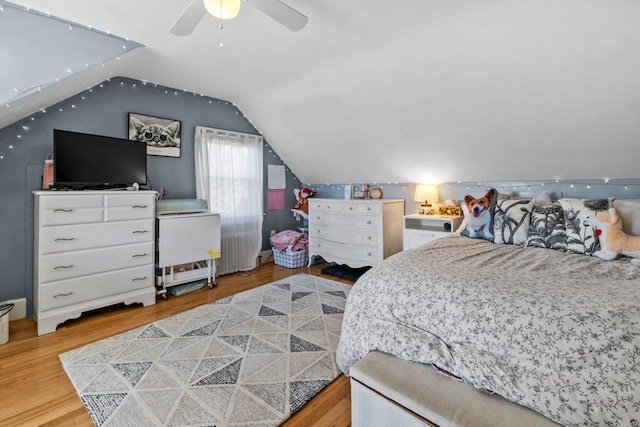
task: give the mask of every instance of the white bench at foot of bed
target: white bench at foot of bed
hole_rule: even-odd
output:
[[[509,401],[497,395],[490,395],[467,384],[452,379],[435,371],[431,366],[405,361],[384,353],[372,352],[350,368],[351,381],[352,427],[383,426],[395,427],[454,426],[493,427],[500,426],[535,427],[549,427],[558,425],[535,411]]]

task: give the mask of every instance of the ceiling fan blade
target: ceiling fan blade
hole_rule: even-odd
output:
[[[173,35],[183,36],[191,34],[200,21],[207,13],[202,0],[192,0],[171,28],[170,31]]]
[[[244,0],[249,4],[283,25],[293,31],[297,31],[305,27],[308,21],[308,17],[282,2],[278,0]]]

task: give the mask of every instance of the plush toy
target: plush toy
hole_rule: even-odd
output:
[[[584,221],[584,225],[590,226],[594,229],[594,233],[599,239],[601,250],[594,252],[593,255],[604,260],[613,260],[620,254],[626,256],[636,258],[640,258],[640,236],[627,235],[622,229],[622,222],[615,208],[612,207],[606,211],[600,212],[594,217],[587,217]]]
[[[482,238],[488,240],[493,241],[493,216],[497,199],[497,191],[494,189],[489,189],[485,195],[477,198],[467,194],[464,200],[463,210],[464,218],[461,224],[454,234],[475,238]]]
[[[313,190],[307,187],[300,189],[294,189],[294,193],[296,197],[296,203],[293,209],[301,211],[308,215],[308,199],[314,195]]]

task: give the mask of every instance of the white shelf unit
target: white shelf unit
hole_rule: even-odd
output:
[[[430,215],[412,214],[404,216],[403,245],[403,250],[412,249],[430,242],[436,239],[448,236],[458,228],[462,222],[463,216]]]
[[[174,214],[156,215],[156,222],[158,241],[157,267],[162,271],[156,280],[157,294],[166,299],[168,296],[166,288],[203,279],[207,279],[207,284],[210,288],[217,287],[215,259],[220,258],[221,253],[220,230],[220,215],[216,213],[195,213],[191,214]],[[206,260],[206,268],[198,268],[179,272],[175,270],[175,266],[190,263],[197,263]]]

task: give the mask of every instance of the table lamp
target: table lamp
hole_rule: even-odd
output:
[[[431,206],[433,205],[429,202],[438,202],[438,190],[436,185],[430,184],[417,184],[415,192],[414,201],[421,202],[419,214],[424,214],[430,211]]]

